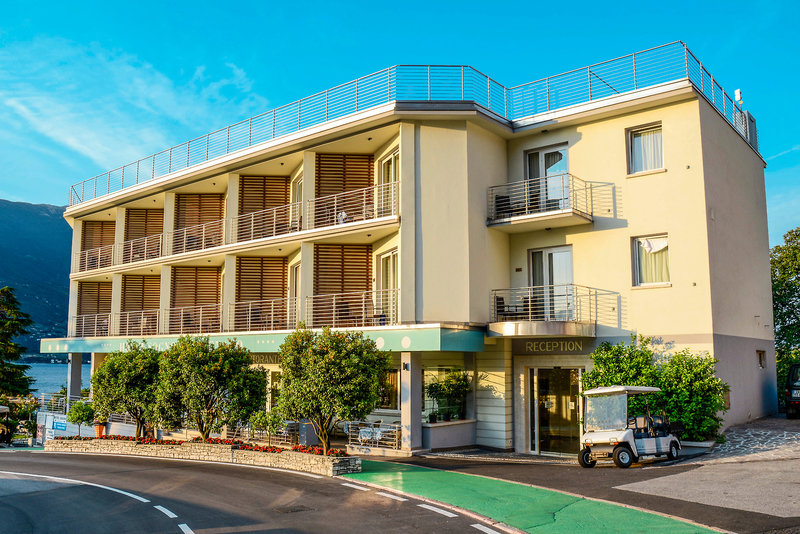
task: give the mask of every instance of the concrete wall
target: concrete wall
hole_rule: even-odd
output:
[[[777,408],[772,306],[764,174],[765,163],[706,101],[701,100],[699,106],[701,122],[702,165],[705,178],[707,231],[711,278],[711,294],[714,343],[713,353],[718,360],[718,375],[731,385],[730,410],[725,416],[726,423],[741,422],[775,412]],[[766,368],[760,368],[756,350],[766,351]]]
[[[476,395],[476,441],[478,445],[495,449],[506,450],[512,448],[514,431],[512,380],[512,359],[509,339],[499,339],[489,341],[484,352],[476,353],[476,365],[478,380]]]

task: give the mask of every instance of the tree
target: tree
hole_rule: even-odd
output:
[[[267,431],[268,437],[268,445],[271,445],[271,437],[276,434],[279,429],[285,424],[282,416],[278,410],[273,409],[269,411],[259,410],[253,413],[250,418],[250,423],[255,430],[263,431]]]
[[[706,353],[693,355],[688,349],[672,354],[656,357],[649,338],[631,336],[631,344],[621,343],[614,345],[604,341],[590,356],[594,368],[583,375],[583,389],[617,385],[661,387],[662,394],[649,396],[651,410],[662,405],[670,421],[683,425],[682,439],[703,440],[716,437],[722,422],[719,414],[725,412],[725,394],[729,389],[728,385],[715,375],[715,359]],[[645,406],[645,396],[631,396],[629,400],[629,412],[643,413]]]
[[[800,227],[788,231],[784,236],[784,245],[777,245],[770,250],[770,264],[771,270],[776,350],[783,353],[800,348]]]
[[[587,390],[599,387],[618,385],[641,386],[658,386],[658,370],[655,364],[655,356],[651,346],[651,338],[637,337],[631,334],[631,344],[621,342],[614,344],[603,342],[590,354],[593,364],[592,370],[582,375],[583,390]],[[629,410],[638,412],[644,410],[644,399],[632,397],[629,402]]]
[[[217,431],[224,425],[234,426],[248,421],[253,412],[262,408],[266,398],[266,377],[262,370],[251,367],[253,362],[251,354],[234,340],[213,345],[207,337],[195,338],[183,336],[161,355],[158,386],[156,390],[158,418],[163,425],[176,427],[187,421],[193,422],[205,442],[212,430]]]
[[[125,350],[111,353],[102,365],[95,372],[92,378],[94,404],[99,417],[105,419],[112,413],[126,413],[136,421],[136,436],[141,438],[146,422],[155,420],[156,386],[158,380],[160,351],[143,343],[129,341]]]
[[[775,328],[777,388],[779,405],[783,406],[785,402],[784,389],[789,368],[795,363],[800,363],[800,227],[788,231],[784,236],[784,244],[773,247],[770,252],[770,260],[772,284],[773,311]]]
[[[29,315],[21,311],[19,302],[15,296],[13,288],[7,286],[0,289],[0,393],[11,395],[26,395],[30,393],[33,378],[26,375],[29,366],[15,363],[27,349],[13,341],[16,337],[28,334],[27,328],[33,323]]]
[[[93,422],[95,414],[95,411],[90,403],[81,401],[79,401],[72,404],[67,415],[67,420],[72,423],[78,425],[78,435],[80,435],[80,429],[82,424],[89,424]]]
[[[362,332],[332,332],[328,327],[318,334],[302,328],[287,336],[280,348],[280,365],[282,370],[278,403],[278,409],[285,417],[298,420],[305,419],[310,421],[322,445],[324,454],[328,453],[330,446],[329,430],[334,417],[349,421],[362,419],[372,411],[379,397],[380,384],[389,366],[389,355],[377,349],[375,342],[364,337]]]

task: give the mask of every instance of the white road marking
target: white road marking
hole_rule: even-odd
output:
[[[342,483],[341,485],[354,489],[362,491],[369,491],[369,489],[358,485],[347,483]]]
[[[487,534],[501,534],[500,532],[492,529],[484,525],[475,523],[477,524],[475,524],[470,525],[474,528],[483,532]]]
[[[184,523],[185,524],[179,524],[178,526],[184,534],[193,534],[193,530],[192,529],[188,527],[188,525]]]
[[[426,504],[418,504],[418,506],[440,514],[450,518],[459,516],[459,515],[440,508]]]
[[[7,474],[19,476],[23,476],[49,479],[84,485],[91,486],[110,491],[115,492],[145,503],[149,503],[149,500],[134,494],[118,489],[94,483],[72,479],[52,476],[5,471],[0,471],[0,474]]]
[[[395,500],[400,501],[407,501],[408,499],[394,495],[389,493],[381,492],[376,492],[376,494],[385,497]]]
[[[178,517],[178,516],[168,509],[164,507],[159,505],[155,505],[154,508],[160,511],[170,518],[174,518]]]

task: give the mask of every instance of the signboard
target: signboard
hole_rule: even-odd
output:
[[[67,424],[66,422],[62,422],[54,421],[53,424],[53,430],[67,431]]]
[[[253,362],[256,364],[279,364],[279,355],[276,353],[252,353]]]
[[[512,344],[512,350],[514,354],[527,355],[540,355],[577,354],[579,355],[588,354],[594,349],[594,338],[531,338],[523,339],[513,339]]]

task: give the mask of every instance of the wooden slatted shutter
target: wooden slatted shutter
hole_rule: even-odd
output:
[[[128,241],[163,233],[163,210],[159,209],[126,209],[125,241]]]
[[[285,176],[240,176],[239,203],[239,215],[256,212],[289,204],[289,178]]]
[[[316,154],[316,196],[319,197],[367,187],[373,185],[373,156],[356,154]]]
[[[221,291],[221,269],[217,267],[174,267],[172,272],[171,304],[172,308],[181,307],[220,304]]]
[[[83,221],[81,250],[90,250],[113,244],[115,240],[115,221]]]
[[[220,194],[180,194],[176,196],[176,206],[175,229],[185,228],[219,220],[224,217],[224,195]]]
[[[314,289],[314,295],[350,292],[371,291],[372,270],[371,266],[372,258],[372,245],[340,245],[316,244],[314,251],[314,270],[315,274]]]
[[[284,257],[237,257],[237,275],[236,302],[257,301],[282,298],[286,297],[288,259]]]
[[[122,294],[122,312],[126,312],[148,310],[157,310],[160,306],[160,275],[148,275],[144,276],[136,275],[123,275]]]
[[[79,282],[78,291],[78,315],[90,315],[107,313],[111,313],[112,282]]]

